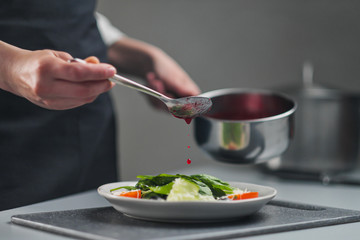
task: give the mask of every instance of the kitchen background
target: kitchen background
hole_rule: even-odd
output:
[[[229,0],[225,1],[217,0],[178,1],[174,0],[99,0],[98,10],[110,19],[114,25],[130,36],[158,46],[179,62],[204,92],[222,88],[252,88],[279,89],[301,84],[303,61],[311,61],[314,66],[314,81],[322,84],[356,92],[360,92],[360,1],[340,0]],[[221,163],[215,162],[197,147],[193,137],[192,126],[165,113],[154,110],[143,95],[125,87],[117,86],[112,91],[118,117],[118,121],[120,172],[122,180],[131,180],[140,174],[153,174],[164,173],[178,169],[211,164],[216,165]],[[191,158],[192,164],[186,165],[187,158]]]

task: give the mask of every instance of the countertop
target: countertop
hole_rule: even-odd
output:
[[[302,203],[355,210],[360,210],[360,186],[346,185],[324,185],[320,182],[289,180],[280,179],[274,176],[263,173],[253,166],[243,166],[218,163],[204,166],[187,166],[183,169],[169,173],[197,174],[202,173],[213,175],[227,181],[235,181],[246,182],[274,187],[278,192],[275,199],[292,201]],[[16,239],[39,240],[46,239],[59,240],[72,239],[67,237],[53,234],[16,225],[11,223],[11,216],[19,214],[54,211],[98,207],[109,206],[107,201],[97,194],[96,190],[90,191],[57,199],[27,206],[0,212],[0,233],[1,239]],[[325,239],[329,240],[348,239],[358,239],[360,234],[360,222],[352,223],[309,229],[240,238],[256,240],[261,239],[285,239],[299,240],[302,239]]]

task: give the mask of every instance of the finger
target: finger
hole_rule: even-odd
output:
[[[165,78],[161,79],[154,74],[154,73],[151,72],[146,75],[149,85],[156,90],[168,96],[173,95],[178,97],[182,97],[199,95],[201,92],[198,86],[192,81],[188,75],[184,73],[182,74],[172,75],[171,78]]]
[[[148,82],[149,87],[153,89],[170,97],[172,97],[165,93],[165,87],[163,83],[158,79],[156,79],[156,77],[154,73],[152,72],[148,73],[147,72],[146,78]],[[150,96],[148,96],[149,101],[151,105],[157,109],[163,110],[167,110],[167,108],[165,104],[160,100],[154,97]]]
[[[55,99],[58,98],[65,98],[82,99],[95,96],[110,90],[114,85],[110,81],[106,80],[102,80],[81,82],[74,82],[63,80],[54,80],[52,83],[46,86],[38,86],[36,94],[43,98]]]
[[[107,79],[111,77],[116,73],[116,69],[111,65],[102,63],[96,64],[73,63],[69,63],[64,61],[62,61],[57,64],[53,64],[49,66],[53,72],[54,76],[59,79],[61,79],[78,82],[85,81],[90,81],[103,79]]]
[[[155,73],[151,72],[150,72],[148,73],[147,73],[146,77],[148,84],[149,87],[159,92],[164,94],[166,93],[165,88],[165,84],[164,86],[163,82],[156,78]]]
[[[69,53],[60,51],[52,51],[53,54],[57,57],[65,61],[67,61],[73,58]]]
[[[195,96],[200,94],[201,92],[198,86],[186,75],[182,76],[180,76],[172,81],[166,81],[166,86],[168,90],[172,92],[181,97],[190,96]]]

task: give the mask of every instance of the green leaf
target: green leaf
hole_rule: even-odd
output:
[[[166,200],[167,196],[167,195],[157,193],[150,191],[146,191],[148,192],[142,192],[142,199],[160,199],[158,198]]]
[[[131,191],[132,190],[136,190],[139,188],[132,186],[120,186],[122,187],[115,188],[110,190],[110,192],[115,191],[121,189],[126,189]]]
[[[142,175],[136,177],[140,179],[136,185],[136,187],[137,187],[142,190],[147,190],[151,189],[148,187],[162,186],[167,184],[171,182],[176,178],[178,177],[177,175],[161,174],[156,176]]]
[[[141,179],[136,185],[137,188],[143,190],[151,190],[155,188],[153,187],[160,187],[171,183],[177,178],[182,178],[186,180],[190,181],[196,184],[200,187],[199,193],[202,195],[212,196],[213,195],[211,189],[204,183],[203,182],[186,175],[178,174],[174,175],[166,174],[160,174],[156,176],[146,175],[140,175],[136,177]]]
[[[174,183],[175,182],[171,182],[167,184],[162,186],[149,187],[151,191],[152,191],[156,193],[161,194],[168,195],[170,192]]]
[[[208,196],[212,196],[213,195],[211,189],[204,183],[203,182],[193,178],[189,176],[183,175],[181,175],[181,177],[196,184],[200,187],[199,192],[199,194]]]
[[[205,184],[209,187],[212,193],[215,198],[225,196],[226,194],[230,194],[233,193],[234,188],[229,185],[229,183],[223,181],[215,177],[205,174],[199,174],[197,175],[191,175],[190,177],[199,181],[200,181]]]

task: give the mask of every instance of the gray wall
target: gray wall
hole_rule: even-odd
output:
[[[100,0],[97,9],[109,18],[113,23],[129,36],[151,43],[160,47],[177,60],[197,83],[204,92],[211,90],[231,87],[276,89],[301,83],[301,72],[303,61],[310,60],[314,65],[316,82],[356,92],[360,91],[360,56],[360,1],[313,1],[265,0],[208,0],[186,1],[164,0]],[[192,129],[183,121],[152,109],[143,96],[133,90],[118,86],[112,92],[118,115],[118,120],[120,171],[122,180],[133,179],[139,174],[155,174],[205,164],[217,164],[198,149],[193,139]],[[188,156],[194,161],[190,166],[185,165]],[[192,147],[189,151],[187,145]]]

